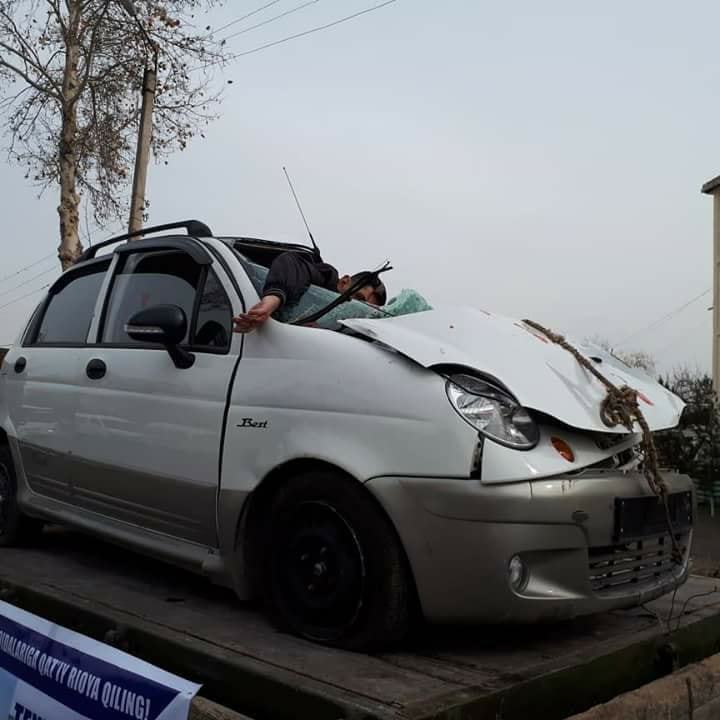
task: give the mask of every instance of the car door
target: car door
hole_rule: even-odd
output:
[[[105,257],[68,271],[55,282],[36,311],[21,344],[11,348],[5,360],[5,392],[11,427],[29,488],[42,495],[67,502],[74,441],[75,395],[82,376],[82,359],[101,289],[110,261]]]
[[[228,390],[242,343],[232,332],[232,313],[240,311],[240,300],[223,268],[213,265],[211,255],[164,246],[155,239],[150,250],[142,250],[143,240],[124,247],[114,270],[102,318],[97,329],[97,344],[87,350],[76,415],[76,463],[70,487],[74,503],[140,527],[209,546],[217,543],[216,512],[221,441]],[[180,306],[189,321],[183,347],[195,356],[194,364],[187,369],[177,368],[164,347],[130,339],[124,326],[139,310],[165,303]]]

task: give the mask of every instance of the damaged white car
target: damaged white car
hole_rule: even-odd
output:
[[[530,325],[475,308],[431,308],[416,294],[406,290],[380,310],[313,287],[298,305],[249,336],[232,333],[232,318],[257,302],[264,275],[277,253],[310,249],[245,238],[215,237],[204,224],[191,221],[142,231],[146,238],[119,244],[127,235],[94,247],[52,286],[0,369],[0,545],[18,542],[46,521],[64,523],[202,573],[234,588],[241,598],[261,597],[280,626],[313,640],[363,651],[397,643],[417,613],[431,622],[536,622],[638,605],[675,588],[687,575],[694,509],[690,479],[663,472],[664,494],[660,500],[649,484],[639,425],[609,427],[601,415],[608,389],[573,354]],[[633,389],[650,431],[677,425],[683,402],[648,377],[596,348],[578,348],[612,385]]]

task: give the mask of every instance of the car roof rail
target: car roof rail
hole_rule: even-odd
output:
[[[212,237],[213,233],[207,225],[197,220],[187,220],[178,222],[152,226],[120,235],[101,242],[86,249],[78,258],[77,263],[92,259],[100,249],[115,243],[148,234],[170,230],[184,228],[189,236],[202,237]]]

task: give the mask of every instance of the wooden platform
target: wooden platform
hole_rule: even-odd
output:
[[[203,695],[256,718],[306,718],[334,720],[341,718],[504,718],[563,718],[720,650],[720,582],[694,576],[678,593],[655,602],[650,607],[546,626],[514,627],[427,628],[416,634],[404,651],[372,657],[324,648],[276,631],[258,610],[241,605],[230,592],[210,585],[206,580],[73,532],[51,529],[33,549],[0,549],[0,586],[7,601],[89,635],[112,642],[149,661],[204,684]],[[672,634],[666,631],[672,609]]]

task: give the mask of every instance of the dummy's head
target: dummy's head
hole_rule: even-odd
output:
[[[384,306],[387,300],[387,292],[384,283],[375,275],[368,271],[364,271],[353,275],[344,275],[339,279],[337,287],[339,293],[343,293],[354,284],[363,279],[367,279],[367,284],[361,285],[353,294],[353,299],[357,299],[376,306]]]

